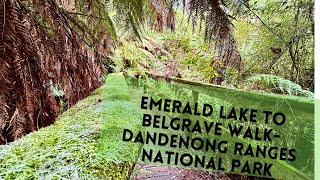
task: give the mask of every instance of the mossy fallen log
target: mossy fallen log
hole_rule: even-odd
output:
[[[105,119],[101,117],[105,101],[111,101],[116,99],[125,101],[129,99],[127,88],[121,86],[117,80],[107,78],[106,84],[95,91],[92,95],[81,101],[64,113],[60,115],[54,124],[31,133],[9,144],[0,146],[0,179],[125,179],[131,169],[132,165],[128,163],[118,161],[109,154],[111,158],[101,157],[99,150],[99,142],[101,125]],[[116,140],[110,143],[104,145],[110,147],[117,143]],[[113,156],[118,156],[114,152]],[[109,109],[112,110],[111,104]],[[106,100],[101,99],[106,98]]]
[[[120,135],[114,132],[121,132],[124,126],[139,130],[140,116],[139,106],[136,105],[137,100],[128,87],[126,80],[122,74],[111,74],[106,79],[106,84],[95,91],[92,95],[80,102],[60,116],[55,124],[32,133],[12,143],[0,146],[0,179],[125,179],[131,175],[134,159],[139,152],[141,147],[133,145],[123,146],[119,146]],[[236,96],[227,97],[228,93],[235,94],[237,91],[215,86],[208,84],[203,84],[177,78],[170,78],[172,82],[180,83],[180,87],[190,89],[195,92],[205,93],[209,95],[215,95],[211,93],[223,94],[223,100],[232,102]],[[293,104],[291,101],[299,102],[300,106],[294,108],[302,112],[308,106],[312,106],[311,100],[305,99],[298,99],[285,96],[270,95],[266,94],[264,99],[269,102],[281,98],[289,104]],[[240,91],[248,95],[241,99],[237,102],[244,103],[248,100],[252,101],[263,94],[259,93],[246,92]],[[309,119],[305,119],[305,123],[313,123]],[[191,88],[190,85],[196,85]],[[120,161],[126,159],[129,161]]]

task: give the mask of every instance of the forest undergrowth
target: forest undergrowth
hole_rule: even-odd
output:
[[[116,122],[121,124],[126,122],[123,116],[128,115],[120,112],[122,108],[119,109],[119,105],[132,107],[129,100],[128,88],[121,86],[126,83],[123,76],[119,78],[111,78],[107,79],[106,84],[95,91],[92,95],[81,101],[58,117],[54,124],[31,133],[9,144],[0,146],[0,179],[65,179],[125,179],[131,171],[132,164],[117,161],[117,157],[126,149],[117,146],[119,139],[103,136],[101,136],[100,131],[106,131],[103,128],[105,123]],[[105,149],[111,149],[116,146],[119,151],[108,151]],[[113,100],[118,100],[118,103],[114,103]],[[105,154],[98,153],[105,152]]]

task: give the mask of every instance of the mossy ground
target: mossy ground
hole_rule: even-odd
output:
[[[118,152],[114,152],[107,151],[107,149],[116,146],[118,139],[114,139],[106,136],[113,133],[105,133],[105,137],[100,134],[100,130],[107,131],[103,128],[108,121],[112,119],[120,124],[124,119],[121,114],[119,105],[126,105],[129,110],[131,106],[127,88],[123,77],[123,82],[121,85],[121,79],[117,78],[107,78],[105,85],[95,91],[92,95],[81,101],[60,116],[53,125],[43,128],[9,144],[0,146],[0,179],[119,179],[127,177],[131,170],[131,164],[117,161]],[[99,150],[106,150],[105,155],[98,152]]]

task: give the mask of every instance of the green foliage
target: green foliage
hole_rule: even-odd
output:
[[[107,4],[107,10],[111,11],[115,14],[111,17],[115,25],[118,32],[122,32],[125,33],[129,32],[132,34],[136,35],[136,37],[140,38],[140,36],[143,32],[143,29],[141,29],[147,20],[154,21],[155,17],[153,15],[152,10],[151,1],[147,0],[110,0],[112,1],[107,1],[106,6]]]
[[[236,14],[236,21],[232,21],[235,31],[235,35],[238,47],[242,57],[242,69],[240,74],[237,68],[227,67],[223,72],[224,82],[221,84],[228,87],[243,87],[241,79],[256,73],[261,74],[276,74],[295,83],[300,85],[302,89],[308,89],[312,90],[314,60],[313,57],[313,31],[312,26],[313,22],[312,13],[313,4],[311,1],[297,0],[288,2],[280,0],[274,0],[270,1],[249,1],[241,5],[242,10],[237,13],[237,9],[232,9],[233,14]],[[199,81],[208,81],[213,77],[220,75],[217,69],[225,66],[224,60],[219,57],[215,50],[214,46],[215,42],[209,43],[204,41],[205,28],[204,27],[206,22],[202,19],[188,19],[190,14],[183,12],[181,8],[175,8],[176,31],[172,33],[169,29],[165,29],[161,32],[156,32],[146,25],[140,41],[130,37],[126,34],[121,38],[122,45],[115,51],[114,60],[118,66],[117,71],[120,71],[123,67],[130,66],[130,71],[138,71],[142,72],[152,69],[166,73],[166,62],[173,62],[178,66],[179,70],[183,77]],[[170,54],[164,55],[159,52],[151,53],[140,47],[145,46],[151,49],[146,39],[150,39]],[[290,92],[283,92],[279,89],[281,93],[292,93]]]
[[[228,89],[215,86],[187,81],[183,83],[176,82],[172,83],[150,79],[142,79],[138,80],[130,78],[132,84],[139,85],[133,89],[137,92],[141,89],[144,89],[143,94],[156,99],[160,98],[165,99],[174,99],[179,100],[183,103],[187,102],[191,104],[196,101],[200,106],[204,103],[208,103],[213,105],[215,109],[219,109],[221,104],[228,108],[239,108],[241,107],[252,108],[262,112],[269,109],[271,111],[284,113],[289,120],[291,121],[282,126],[278,126],[272,123],[258,123],[257,127],[261,128],[272,129],[280,133],[282,138],[272,142],[264,142],[258,141],[254,142],[247,139],[229,139],[227,143],[232,144],[234,141],[241,142],[246,145],[252,145],[253,147],[258,144],[261,146],[265,145],[268,147],[281,146],[291,148],[295,147],[297,151],[302,158],[300,160],[304,161],[304,165],[299,162],[288,162],[265,158],[264,157],[263,161],[271,163],[276,167],[273,172],[274,176],[293,177],[299,179],[309,179],[313,177],[313,157],[309,155],[313,150],[313,141],[312,137],[314,117],[313,116],[314,112],[313,100],[308,98],[270,94],[264,94],[256,92],[252,92]],[[247,126],[251,124],[246,121],[221,121],[222,125],[222,132],[228,132],[227,128],[228,124],[234,124]],[[201,133],[188,134],[185,130],[185,132],[178,132],[179,135],[188,135],[191,137],[201,137]],[[180,114],[162,112],[168,117],[178,117],[183,118]],[[211,121],[214,119],[219,119],[219,114],[215,114],[203,120]],[[190,151],[184,149],[184,153],[188,152],[201,154],[200,151],[195,152],[189,149]],[[259,114],[256,119],[264,119],[264,114]],[[292,136],[292,134],[303,134],[300,136]],[[161,151],[163,147],[154,146]],[[196,117],[198,121],[204,117]],[[163,115],[158,110],[157,115]],[[166,134],[170,134],[170,131],[165,131]],[[250,158],[245,157],[245,159],[250,161]],[[155,129],[155,132],[163,130]],[[175,130],[172,134],[178,134]],[[150,127],[145,130],[150,131]],[[308,171],[307,168],[300,168],[308,166]],[[257,160],[257,157],[251,160]],[[225,157],[229,157],[227,153]],[[222,138],[229,138],[225,136]],[[183,149],[177,149],[178,151]]]
[[[60,84],[53,84],[52,80],[49,81],[50,89],[53,93],[55,95],[53,96],[60,97],[64,96],[64,91],[61,86]]]
[[[108,11],[101,7],[105,7],[106,3],[106,2],[98,0],[93,1],[81,0],[77,0],[75,1],[74,1],[77,12],[73,13],[79,16],[83,19],[87,19],[87,23],[82,24],[82,26],[86,27],[90,27],[90,34],[94,35],[99,38],[97,39],[101,39],[104,37],[102,36],[104,31],[108,32],[110,37],[115,38],[116,36],[116,30],[110,15]]]
[[[121,74],[112,74],[107,76],[106,83],[107,87],[102,94],[104,97],[105,101],[102,107],[102,119],[103,119],[99,141],[99,156],[108,161],[115,162],[125,162],[124,164],[132,165],[136,162],[141,148],[139,145],[131,143],[125,143],[121,141],[122,133],[124,128],[126,128],[137,131],[142,129],[141,125],[137,120],[142,118],[140,110],[139,105],[133,102],[138,102],[138,100],[136,99],[131,100],[132,94],[137,92],[129,92],[129,89],[123,75]],[[132,170],[132,166],[125,166],[127,171],[126,177],[121,174],[116,174],[115,177],[121,178],[128,178]]]
[[[177,27],[175,33],[168,30],[164,30],[163,32],[155,32],[151,30],[146,29],[145,34],[146,38],[150,38],[162,46],[166,50],[169,52],[169,55],[160,58],[168,61],[172,61],[179,65],[184,66],[180,70],[183,77],[191,79],[198,80],[208,81],[211,77],[216,75],[216,71],[210,66],[213,60],[215,55],[214,48],[212,47],[212,43],[205,42],[204,33],[204,29],[200,29],[200,27],[193,26],[189,21],[187,15],[183,13],[181,9],[177,9],[175,14],[176,16],[176,22]],[[221,63],[221,60],[216,59],[217,63]],[[203,25],[204,22],[200,23]]]
[[[257,74],[248,78],[247,81],[254,82],[260,82],[265,84],[267,88],[271,86],[272,90],[278,90],[282,92],[291,96],[293,95],[296,96],[300,95],[312,98],[314,97],[314,93],[311,92],[306,90],[303,90],[300,85],[297,84],[291,81],[275,75],[269,74]]]
[[[131,99],[130,98],[128,88],[126,83],[122,81],[121,82],[121,77],[117,78],[117,76],[113,75],[108,75],[106,79],[107,87],[108,88],[105,88],[102,94],[104,98],[105,99],[111,101],[122,100],[126,101]],[[119,80],[120,78],[120,82]],[[120,77],[120,74],[119,75]]]
[[[265,74],[276,74],[292,81],[300,85],[305,89],[308,88],[312,89],[312,84],[314,64],[314,59],[313,55],[314,47],[313,11],[314,1],[304,0],[285,1],[281,0],[273,0],[269,1],[249,1],[251,9],[251,14],[244,17],[233,22],[235,27],[236,37],[244,63],[244,74],[260,73]],[[254,11],[255,15],[251,15]]]
[[[143,72],[152,65],[156,63],[156,57],[152,54],[144,49],[143,49],[142,45],[143,45],[141,41],[134,41],[127,39],[131,36],[125,35],[126,36],[122,37],[121,42],[115,50],[112,56],[110,56],[111,60],[115,65],[111,67],[117,72],[119,72],[124,69],[141,72]]]
[[[101,118],[102,114],[101,103],[99,103],[102,93],[108,93],[111,91],[105,90],[106,86],[95,91],[93,95],[86,98],[61,115],[53,125],[43,128],[9,144],[0,146],[0,179],[91,179],[125,179],[129,173],[130,169],[132,168],[132,164],[108,159],[101,158],[98,153],[99,148],[98,143],[100,125],[104,119]],[[119,99],[120,97],[108,96]]]
[[[150,53],[139,47],[138,46],[137,44],[133,43],[123,42],[123,44],[120,48],[121,51],[122,49],[123,56],[127,61],[127,65],[130,67],[135,68],[148,67],[151,61],[152,62],[154,60],[154,56]]]

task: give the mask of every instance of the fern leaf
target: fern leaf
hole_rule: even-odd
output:
[[[283,93],[285,93],[291,96],[301,96],[310,97],[310,98],[314,97],[314,93],[311,92],[303,89],[302,88],[300,85],[293,82],[284,78],[275,75],[269,74],[255,74],[247,79],[248,82],[263,82],[268,85],[272,85],[272,88],[275,90],[279,90]],[[267,88],[269,87],[264,87]]]

